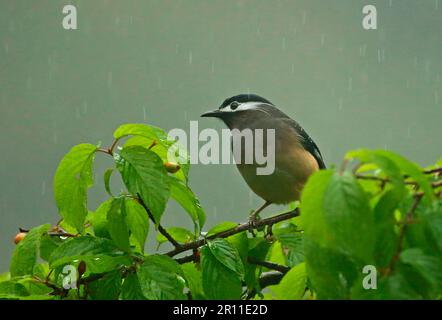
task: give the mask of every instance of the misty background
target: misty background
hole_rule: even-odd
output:
[[[393,150],[422,165],[433,164],[442,154],[442,90],[441,83],[442,61],[442,1],[372,0],[213,1],[193,0],[156,1],[64,0],[14,1],[0,0],[0,273],[8,269],[10,256],[14,248],[13,239],[19,227],[28,228],[45,223],[55,223],[59,218],[53,196],[53,177],[59,161],[75,145],[82,142],[111,144],[113,131],[119,124],[146,122],[166,129],[181,128],[188,131],[190,120],[199,120],[200,129],[209,127],[220,129],[224,127],[217,119],[199,119],[201,113],[218,107],[225,98],[241,93],[256,93],[268,99],[300,123],[318,144],[328,165],[339,164],[346,151],[361,147]],[[245,221],[250,210],[262,204],[262,200],[251,193],[234,165],[192,165],[190,173],[190,186],[198,196],[207,214],[206,228],[223,221]],[[113,161],[101,153],[96,156],[96,184],[90,191],[89,207],[92,211],[106,198],[101,175]],[[187,213],[171,202],[161,222],[165,226],[191,226]],[[362,29],[362,7],[367,4],[376,5],[378,15],[378,30]],[[73,3],[78,11],[78,30],[63,30],[62,7]],[[266,210],[264,216],[282,209],[274,206]],[[119,189],[118,175],[113,176],[113,184]]]

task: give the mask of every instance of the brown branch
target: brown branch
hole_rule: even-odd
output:
[[[434,169],[426,170],[422,173],[427,174],[441,174],[442,172],[442,168],[436,168]]]
[[[64,237],[76,237],[80,235],[81,234],[73,234],[62,231],[49,231],[48,234],[49,236]]]
[[[111,156],[113,156],[113,152],[119,140],[120,139],[115,139],[112,144],[109,148],[99,148],[95,151],[101,152],[107,154]]]
[[[182,246],[184,246],[179,243],[168,233],[166,229],[161,226],[162,225],[158,223],[158,231],[170,242],[173,244],[176,249],[178,249],[182,247]],[[156,225],[157,225],[157,224],[153,215],[149,208],[147,206],[142,199],[140,195],[141,194],[137,194],[137,198],[136,199],[143,207],[147,213],[151,221]]]
[[[405,234],[408,224],[412,223],[413,221],[413,216],[420,202],[423,197],[423,193],[420,193],[415,195],[414,201],[412,206],[408,213],[406,215],[404,219],[404,223],[401,224],[401,229],[400,227],[398,242],[397,246],[396,251],[389,264],[389,265],[385,271],[384,275],[386,275],[390,274],[393,270],[400,257],[401,252],[403,248],[403,243],[405,238]]]
[[[178,254],[189,250],[196,249],[206,244],[207,240],[211,240],[217,238],[226,238],[233,235],[246,231],[253,229],[258,229],[263,226],[270,225],[293,218],[294,217],[299,216],[300,212],[297,207],[295,210],[272,217],[254,222],[248,222],[240,224],[237,226],[227,230],[214,234],[203,239],[201,239],[181,245],[173,250],[166,253],[168,256],[172,257]]]
[[[100,152],[113,156],[112,155],[114,154],[107,148],[99,148],[95,151]]]
[[[247,261],[252,264],[253,264],[267,268],[273,270],[278,271],[284,274],[288,272],[290,269],[290,267],[289,267],[271,262],[267,261],[261,261],[256,259],[252,257],[248,257]]]
[[[442,187],[442,181],[439,181],[432,183],[432,187],[435,188]]]
[[[44,285],[53,290],[54,291],[49,294],[52,295],[56,295],[62,297],[62,298],[67,296],[68,292],[68,290],[63,288],[58,287],[57,285],[50,282],[49,279],[50,273],[45,280],[42,279],[37,276],[33,276],[32,279]]]
[[[358,174],[357,174],[354,176],[358,179],[363,180],[367,180],[378,181],[382,183],[390,183],[391,181],[390,179],[386,177],[386,178],[368,175]],[[405,181],[403,182],[407,185],[411,185],[415,186],[419,183],[412,181]]]
[[[117,144],[119,140],[120,139],[115,139],[112,144],[108,149],[109,154],[112,155],[113,155],[113,151]]]
[[[358,179],[363,180],[367,180],[378,181],[382,183],[383,184],[393,182],[387,177],[384,178],[382,177],[373,176],[369,175],[357,174],[354,176]],[[435,189],[442,186],[442,181],[436,181],[431,184],[433,189]],[[417,186],[418,186],[418,183],[414,181],[404,181],[404,184],[408,185]],[[406,176],[403,177],[406,178]]]

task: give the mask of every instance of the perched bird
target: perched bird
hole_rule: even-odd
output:
[[[272,103],[266,99],[254,94],[240,94],[225,100],[217,110],[205,113],[200,116],[220,118],[230,130],[237,129],[241,131],[246,129],[266,131],[266,129],[274,129],[274,150],[275,168],[272,174],[266,175],[258,175],[256,170],[258,163],[245,163],[235,158],[239,170],[249,187],[266,202],[252,214],[252,218],[256,219],[258,214],[270,204],[286,204],[295,200],[299,200],[302,189],[309,176],[316,171],[326,167],[318,147],[303,128],[294,120],[281,111]]]

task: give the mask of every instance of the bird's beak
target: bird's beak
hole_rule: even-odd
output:
[[[221,117],[222,113],[222,112],[218,110],[213,110],[215,111],[210,111],[205,113],[200,116],[203,117],[219,117],[217,118]]]

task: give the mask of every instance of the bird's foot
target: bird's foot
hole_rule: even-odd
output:
[[[261,219],[258,212],[253,212],[249,217],[249,232],[253,235],[251,236],[256,237],[255,229],[257,228],[257,224]]]

